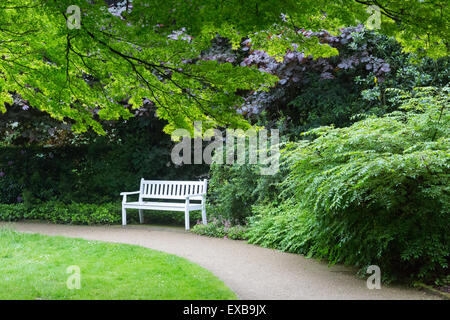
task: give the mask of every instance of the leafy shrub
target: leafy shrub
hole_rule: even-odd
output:
[[[310,216],[310,212],[302,208],[300,204],[296,202],[291,198],[278,204],[264,205],[256,205],[253,209],[256,214],[249,218],[249,227],[247,232],[247,236],[250,243],[254,243],[264,247],[273,248],[288,252],[310,255],[307,249],[310,245],[313,220]]]
[[[55,223],[78,224],[116,224],[121,222],[121,207],[116,204],[105,204],[101,205],[74,203],[70,204],[65,204],[57,202],[47,202],[31,207],[25,204],[0,204],[0,220],[7,221],[30,220],[43,220]]]
[[[22,220],[24,219],[25,209],[26,209],[25,205],[21,203],[22,204],[9,205],[11,204],[0,204],[0,221],[17,221]]]
[[[209,182],[208,202],[211,204],[208,208],[208,214],[214,217],[227,219],[233,221],[244,222],[246,218],[252,214],[251,207],[258,202],[264,202],[266,199],[275,197],[278,193],[277,184],[280,180],[280,174],[269,176],[261,176],[258,165],[240,165],[236,164],[230,165],[222,165],[212,164],[210,171],[211,178]]]
[[[22,192],[22,186],[18,183],[11,177],[8,175],[0,168],[0,203],[17,203],[20,196]]]
[[[115,203],[107,203],[99,205],[95,204],[74,203],[66,204],[59,202],[46,202],[30,206],[24,203],[16,204],[0,204],[0,221],[38,220],[43,220],[55,223],[88,225],[97,224],[121,224],[121,204]],[[179,212],[144,211],[145,223],[159,223],[184,225],[184,214]],[[137,210],[127,210],[127,217],[129,222],[134,223],[138,223],[138,217]],[[198,212],[191,212],[190,218],[192,224],[202,215]]]
[[[247,230],[246,226],[238,224],[232,225],[229,220],[222,219],[212,218],[207,225],[203,225],[199,220],[197,223],[191,230],[191,232],[201,235],[210,236],[210,237],[227,238],[235,240],[244,240],[247,238],[246,234]]]
[[[316,139],[292,144],[284,152],[285,160],[291,171],[286,180],[282,182],[283,196],[289,199],[280,207],[254,207],[259,214],[250,221],[249,237],[251,242],[280,249],[327,259],[332,263],[345,263],[359,266],[363,271],[367,265],[379,265],[386,280],[402,279],[427,281],[442,277],[447,273],[450,254],[450,154],[450,139],[449,88],[439,91],[429,88],[417,91],[413,97],[404,96],[403,106],[409,112],[395,112],[384,117],[369,117],[346,128],[322,127],[309,131]]]

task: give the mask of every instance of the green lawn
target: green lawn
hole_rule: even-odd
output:
[[[0,299],[236,299],[236,295],[210,272],[182,258],[137,246],[121,244],[113,244],[94,241],[20,233],[4,228],[0,230]],[[74,265],[79,266],[81,273],[81,288],[69,290],[66,283],[70,274],[66,273],[68,267]]]

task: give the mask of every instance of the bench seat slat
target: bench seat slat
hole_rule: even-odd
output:
[[[166,211],[185,211],[185,203],[173,203],[151,202],[145,202],[141,203],[137,202],[130,202],[130,203],[123,204],[125,208],[134,209],[144,209]],[[191,210],[200,210],[202,209],[202,205],[200,204],[190,204],[188,208]]]

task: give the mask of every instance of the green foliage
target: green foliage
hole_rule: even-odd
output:
[[[26,203],[12,204],[0,204],[0,221],[40,220],[54,223],[87,225],[98,224],[121,224],[121,203],[90,204],[73,202],[68,204],[55,201],[31,205]],[[179,212],[157,211],[144,211],[145,223],[152,223],[184,225],[184,214]],[[128,214],[127,217],[130,223],[139,223],[137,210],[127,210]],[[195,223],[202,215],[196,211],[190,213],[190,219],[191,223]]]
[[[346,127],[368,115],[380,116],[399,109],[405,99],[405,95],[415,87],[432,85],[442,87],[449,82],[449,57],[436,60],[425,58],[419,58],[415,55],[404,53],[398,42],[393,39],[364,29],[355,32],[345,31],[335,39],[348,41],[339,45],[339,56],[306,63],[301,63],[294,60],[272,68],[290,79],[296,77],[304,80],[297,82],[290,80],[284,85],[270,90],[267,96],[263,96],[259,103],[268,102],[265,111],[252,119],[256,125],[279,129],[282,141],[294,141],[302,137],[303,132],[321,126]],[[261,176],[257,165],[235,165],[229,166],[212,165],[210,171],[211,176],[209,201],[213,206],[212,215],[243,221],[254,214],[253,205],[263,205],[274,201],[279,202],[277,196],[282,189],[276,184],[284,179],[289,170],[281,164],[280,171],[276,176]],[[380,64],[388,63],[390,70],[377,77],[372,68],[368,71],[366,66],[374,61]],[[332,72],[333,78],[322,78],[324,66]]]
[[[252,220],[249,233],[251,242],[327,259],[332,263],[342,262],[363,267],[372,264],[379,265],[386,279],[433,280],[447,274],[450,252],[448,227],[450,223],[450,138],[449,88],[439,90],[433,88],[417,89],[413,96],[404,96],[403,106],[408,112],[395,112],[380,118],[373,116],[358,122],[347,128],[320,127],[309,132],[314,139],[291,144],[284,152],[285,160],[291,171],[281,185],[284,190],[283,196],[290,199],[281,207],[255,208],[261,214]]]
[[[128,101],[138,109],[145,97],[158,106],[158,116],[170,122],[165,131],[170,131],[178,127],[192,128],[192,120],[202,120],[210,126],[229,125],[233,127],[245,127],[249,125],[234,109],[243,100],[237,93],[242,90],[264,91],[275,84],[277,78],[253,68],[198,59],[202,52],[210,48],[211,40],[218,35],[230,39],[235,50],[244,36],[253,38],[257,47],[264,49],[278,58],[295,43],[308,55],[329,57],[337,51],[315,39],[304,36],[297,32],[302,29],[316,31],[324,29],[336,32],[339,28],[367,21],[371,14],[366,10],[369,5],[378,5],[381,11],[380,32],[397,37],[407,50],[424,52],[434,57],[447,55],[449,12],[445,1],[378,1],[330,1],[320,0],[298,1],[245,1],[235,0],[218,4],[216,0],[198,1],[135,0],[130,7],[127,2],[114,12],[109,11],[104,0],[63,0],[57,1],[9,0],[0,9],[0,50],[5,53],[0,60],[0,111],[5,111],[5,103],[11,105],[13,101],[11,94],[17,93],[32,106],[49,113],[55,118],[70,124],[75,131],[84,131],[91,127],[97,132],[105,133],[96,116],[108,120],[131,117],[131,113],[119,102]],[[80,28],[67,28],[67,20],[73,16],[66,11],[71,4],[81,8]],[[197,60],[191,64],[185,60]]]
[[[288,122],[288,134],[298,136],[306,130],[323,125],[332,124],[340,127],[349,125],[353,122],[351,119],[352,115],[371,112],[368,108],[368,102],[361,100],[361,87],[356,84],[350,82],[344,81],[344,77],[349,77],[348,74],[337,79],[327,80],[319,79],[318,75],[311,75],[310,79],[311,83],[302,90],[298,92],[296,97],[288,105],[288,109],[284,114],[292,120]]]
[[[34,220],[43,220],[55,223],[74,224],[118,224],[121,220],[121,209],[120,205],[114,204],[106,204],[100,205],[75,203],[69,204],[65,204],[57,202],[42,203],[36,206],[29,206],[25,204],[16,204],[12,205],[0,204],[0,220],[7,221]]]
[[[240,165],[236,164],[230,165],[222,165],[212,164],[210,170],[211,178],[209,182],[209,189],[208,202],[212,205],[208,208],[211,215],[218,218],[223,218],[235,221],[244,222],[246,218],[252,214],[252,205],[263,202],[267,199],[274,198],[278,193],[277,183],[281,181],[281,172],[274,175],[260,176],[259,165]]]
[[[6,175],[2,177],[0,177],[0,203],[15,203],[22,192],[22,187],[11,177]]]
[[[273,248],[288,252],[299,253],[309,256],[310,252],[308,250],[313,239],[314,221],[310,212],[302,208],[300,204],[291,199],[278,203],[273,203],[269,205],[255,205],[253,209],[255,214],[249,218],[249,227],[247,232],[247,236],[250,243],[254,243],[264,247]]]
[[[356,121],[355,115],[380,115],[397,110],[400,104],[396,97],[388,92],[389,88],[394,88],[409,91],[416,87],[432,86],[441,87],[445,86],[450,80],[449,64],[450,60],[448,56],[435,60],[413,54],[405,53],[399,43],[394,39],[366,29],[356,30],[350,34],[346,29],[336,37],[339,55],[331,58],[321,58],[311,63],[296,63],[291,62],[282,68],[283,72],[289,72],[291,78],[297,78],[297,83],[291,80],[284,84],[286,88],[278,87],[270,91],[268,96],[269,102],[264,113],[257,117],[259,122],[264,125],[276,122],[280,128],[282,134],[286,135],[293,139],[298,139],[303,132],[315,127],[333,125],[337,127],[349,126]],[[302,67],[301,71],[293,69],[292,65]],[[339,39],[346,42],[340,43]]]
[[[222,219],[218,219],[214,217],[208,221],[208,225],[204,225],[199,221],[191,230],[191,232],[201,235],[213,237],[223,238],[235,240],[243,240],[247,239],[247,226],[238,224],[232,225],[229,220]]]
[[[98,203],[120,201],[120,192],[138,190],[140,178],[171,180],[193,180],[208,171],[206,167],[199,165],[192,165],[174,166],[171,161],[170,152],[173,145],[169,136],[161,132],[164,124],[151,116],[147,117],[141,116],[125,122],[119,122],[113,125],[109,124],[109,136],[99,136],[92,134],[79,135],[66,140],[64,145],[17,147],[0,147],[0,203],[16,203],[19,196],[25,200],[34,203],[56,200],[69,203],[73,201],[87,203]]]

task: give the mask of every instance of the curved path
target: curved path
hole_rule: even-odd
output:
[[[438,299],[436,297],[417,290],[401,287],[389,287],[383,286],[378,290],[371,290],[367,289],[365,280],[356,277],[354,271],[342,266],[330,267],[326,264],[313,259],[308,259],[300,255],[285,253],[248,244],[243,241],[237,241],[204,237],[189,233],[178,227],[137,226],[131,225],[124,228],[120,226],[81,226],[48,224],[42,223],[22,222],[20,223],[0,223],[0,227],[7,224],[18,231],[105,241],[125,243],[138,245],[177,255],[188,259],[211,271],[234,291],[240,299]]]

